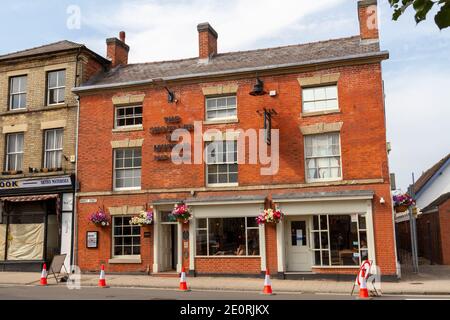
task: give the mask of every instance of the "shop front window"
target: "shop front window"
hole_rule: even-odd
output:
[[[113,256],[117,258],[118,257],[139,256],[141,243],[140,244],[141,237],[141,233],[140,226],[130,225],[129,222],[131,218],[130,216],[122,216],[118,217],[113,217]]]
[[[313,217],[313,227],[311,231],[311,238],[313,242],[314,261],[316,266],[355,266],[360,265],[362,261],[368,259],[367,233],[366,226],[366,215],[352,214],[350,215],[317,215]]]
[[[254,217],[246,218],[209,218],[197,219],[196,243],[197,256],[258,256],[260,251],[259,244],[259,228]]]

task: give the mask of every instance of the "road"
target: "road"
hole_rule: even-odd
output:
[[[42,287],[38,286],[16,286],[0,285],[0,300],[354,300],[358,297],[347,295],[325,294],[278,293],[270,296],[257,293],[245,292],[217,291],[199,291],[181,292],[174,290],[168,290],[141,288],[112,288],[84,287],[77,289],[69,289],[64,285]],[[450,300],[450,296],[384,296],[375,300],[396,300],[425,299],[443,299]]]

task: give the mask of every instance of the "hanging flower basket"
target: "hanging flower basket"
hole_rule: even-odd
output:
[[[99,208],[99,210],[93,213],[89,216],[89,221],[93,223],[97,226],[102,227],[106,227],[110,225],[110,221],[109,218],[103,209]]]
[[[405,212],[410,206],[415,205],[415,201],[414,200],[409,194],[405,193],[405,194],[394,195],[393,197],[394,205],[395,212],[399,213],[401,212]]]
[[[148,210],[146,211],[142,210],[139,214],[138,216],[132,217],[130,221],[129,220],[130,225],[137,225],[142,227],[145,226],[151,225],[153,221],[153,210]]]
[[[265,224],[276,224],[280,222],[283,218],[284,217],[284,213],[277,209],[265,209],[256,219],[258,225]]]
[[[172,218],[184,223],[187,223],[191,218],[192,220],[192,216],[190,208],[185,204],[183,203],[179,203],[181,204],[175,204],[174,208],[171,213]]]

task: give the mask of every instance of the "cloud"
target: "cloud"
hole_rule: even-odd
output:
[[[397,187],[406,191],[406,187],[411,183],[411,173],[415,172],[416,179],[427,169],[450,152],[450,137],[449,128],[450,110],[449,106],[450,96],[450,79],[447,71],[434,68],[421,68],[417,66],[400,70],[391,73],[385,77],[386,85],[386,109],[387,119],[388,139],[392,144],[392,150],[390,156],[390,170],[397,174]]]
[[[247,1],[243,0],[215,1],[194,0],[190,1],[135,1],[123,1],[117,5],[108,6],[99,10],[95,6],[84,12],[83,23],[103,34],[114,36],[123,28],[127,33],[127,43],[131,46],[130,58],[131,62],[142,62],[190,57],[197,56],[198,44],[196,27],[198,23],[209,21],[219,34],[219,51],[223,52],[230,51],[251,49],[255,48],[255,44],[263,42],[266,38],[283,37],[285,30],[307,16],[335,7],[346,0],[323,0],[319,1],[299,0],[285,0],[281,1],[265,0]],[[104,39],[92,39],[93,47],[103,53]],[[300,35],[297,41],[301,42]]]

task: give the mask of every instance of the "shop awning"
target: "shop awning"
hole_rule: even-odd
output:
[[[49,194],[45,195],[38,195],[22,196],[4,197],[0,198],[1,201],[18,202],[26,202],[39,201],[43,201],[51,199],[55,199],[58,198],[58,194]]]

